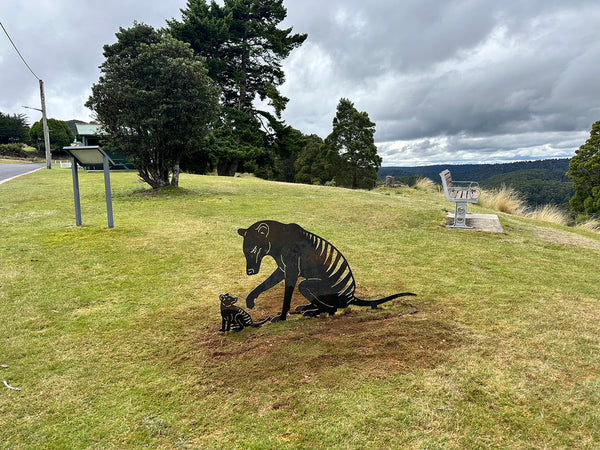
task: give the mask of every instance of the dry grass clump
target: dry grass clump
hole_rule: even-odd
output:
[[[584,221],[577,224],[576,228],[588,231],[596,232],[600,232],[600,219],[591,218],[589,219]]]
[[[479,204],[484,207],[498,211],[520,216],[523,215],[526,209],[526,203],[520,196],[518,192],[511,188],[507,188],[504,184],[499,190],[483,191],[482,192],[479,198]]]
[[[565,212],[554,205],[544,205],[538,207],[526,215],[529,217],[536,220],[542,221],[564,226],[568,225],[568,217]]]
[[[513,215],[528,217],[537,220],[564,226],[568,225],[568,215],[555,205],[545,205],[539,206],[532,211],[527,212],[527,205],[518,192],[509,187],[503,186],[498,190],[486,191],[482,191],[479,202],[482,206]]]
[[[419,178],[416,182],[413,187],[417,189],[419,189],[427,191],[431,191],[436,190],[437,185],[430,179],[425,177],[421,178]]]

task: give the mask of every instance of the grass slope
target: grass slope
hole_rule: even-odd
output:
[[[597,448],[600,444],[600,369],[598,347],[600,305],[598,301],[600,240],[597,234],[500,214],[507,235],[442,228],[443,211],[454,208],[440,193],[416,189],[361,191],[268,182],[252,178],[224,178],[181,175],[182,188],[156,193],[145,188],[132,173],[111,173],[115,228],[107,230],[102,173],[80,173],[83,227],[75,228],[70,170],[39,171],[0,186],[0,316],[0,373],[0,378],[21,391],[0,387],[0,440],[6,448],[123,448],[147,446],[154,448],[375,448],[404,446],[411,448]],[[266,259],[259,276],[247,277],[238,229],[265,218],[297,223],[333,242],[351,263],[361,297],[371,298],[407,290],[420,294],[408,305],[398,299],[375,310],[353,307],[332,317],[309,319],[293,316],[286,322],[221,335],[218,295],[227,291],[241,299],[276,266]],[[257,299],[254,319],[279,312],[284,287],[278,286]],[[470,211],[487,212],[475,204]],[[292,306],[303,302],[296,294]]]

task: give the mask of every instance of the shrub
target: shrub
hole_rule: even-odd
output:
[[[23,158],[27,158],[32,156],[26,152],[23,148],[22,144],[0,144],[0,156],[12,157]]]

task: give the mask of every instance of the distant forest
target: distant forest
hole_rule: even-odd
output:
[[[496,189],[504,185],[518,191],[529,205],[534,206],[546,204],[551,204],[568,207],[568,203],[574,193],[572,181],[565,175],[569,167],[570,158],[554,159],[497,164],[436,165],[417,167],[382,167],[378,172],[378,178],[383,181],[389,175],[394,177],[397,183],[412,184],[416,178],[423,177],[428,178],[441,185],[439,173],[445,169],[450,169],[453,179],[460,180],[477,181],[483,189]]]

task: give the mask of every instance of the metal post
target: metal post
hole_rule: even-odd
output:
[[[43,84],[43,80],[39,79],[41,102],[43,127],[45,146],[45,150],[47,169],[51,169],[51,153],[50,146],[49,131],[47,121],[45,101],[45,97]]]
[[[453,228],[473,228],[466,225],[467,203],[457,202],[455,205],[455,218]]]
[[[72,175],[73,181],[74,199],[76,218],[76,226],[81,226],[82,224],[81,213],[80,200],[79,185],[77,163],[76,159],[72,155],[71,160]]]
[[[112,201],[110,180],[109,165],[108,157],[105,155],[103,155],[103,166],[104,172],[105,190],[107,211],[108,223],[108,228],[114,228],[113,218]]]

